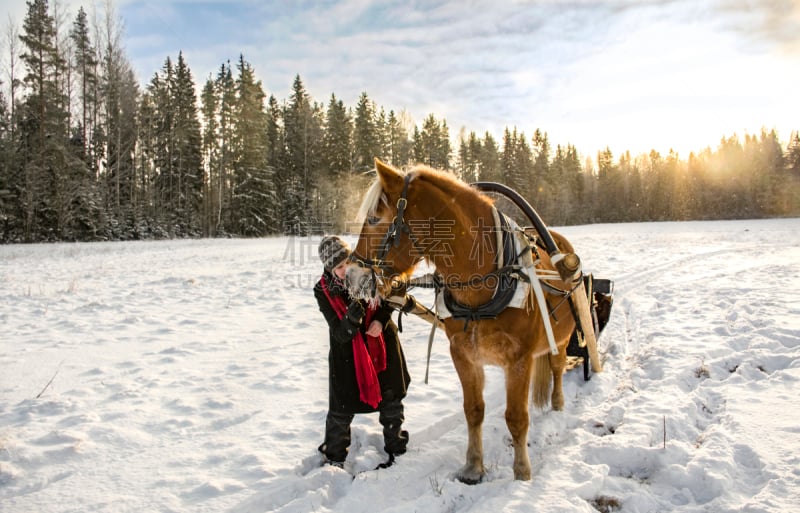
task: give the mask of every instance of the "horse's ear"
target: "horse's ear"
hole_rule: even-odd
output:
[[[376,158],[375,161],[376,170],[384,191],[390,193],[397,193],[399,194],[403,186],[404,176],[400,171],[384,163],[380,160]]]

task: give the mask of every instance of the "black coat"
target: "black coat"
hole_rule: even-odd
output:
[[[329,410],[336,412],[349,414],[373,412],[379,410],[385,402],[404,398],[410,381],[405,359],[398,335],[396,324],[391,320],[392,308],[383,303],[371,318],[382,323],[384,340],[386,349],[386,369],[378,374],[383,402],[374,408],[359,399],[359,390],[355,370],[352,341],[357,329],[365,332],[366,326],[356,327],[345,316],[340,320],[323,290],[321,280],[315,284],[314,291],[319,307],[329,326],[330,349],[329,354]],[[350,304],[351,300],[347,292],[333,287],[334,291],[328,290],[331,295],[341,295],[346,305]],[[333,279],[327,270],[324,274],[326,283],[331,284]]]

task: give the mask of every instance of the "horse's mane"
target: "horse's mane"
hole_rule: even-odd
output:
[[[377,209],[378,205],[382,198],[386,201],[379,178],[376,178],[370,186],[363,198],[355,219],[355,225],[361,227],[368,216],[373,215]]]
[[[478,201],[491,205],[491,199],[448,172],[441,171],[422,165],[417,165],[405,174],[411,175],[410,181],[423,180],[434,184],[450,198],[462,197],[467,194],[473,197]],[[386,202],[387,200],[378,177],[376,178],[365,194],[356,217],[356,225],[361,227],[368,216],[374,215],[381,201]]]

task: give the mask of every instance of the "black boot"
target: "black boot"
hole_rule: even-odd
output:
[[[351,442],[351,435],[350,426],[354,416],[350,414],[337,413],[329,411],[326,418],[326,424],[325,441],[319,446],[318,450],[323,453],[326,459],[326,463],[337,466],[341,468],[347,456],[349,446]]]
[[[400,429],[404,420],[404,408],[401,401],[391,401],[382,404],[379,414],[379,420],[383,427],[384,442],[385,444],[384,450],[392,457],[406,453],[409,436],[407,431]]]

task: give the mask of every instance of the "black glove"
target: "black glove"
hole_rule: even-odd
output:
[[[355,300],[348,306],[347,313],[347,317],[350,322],[356,326],[360,326],[362,322],[365,312],[364,308],[360,301]]]
[[[327,282],[328,289],[332,296],[341,296],[345,294],[346,290],[343,281],[332,275],[332,278]]]
[[[399,309],[403,312],[406,313],[413,311],[416,306],[416,301],[414,297],[410,295],[406,295],[403,306]]]

